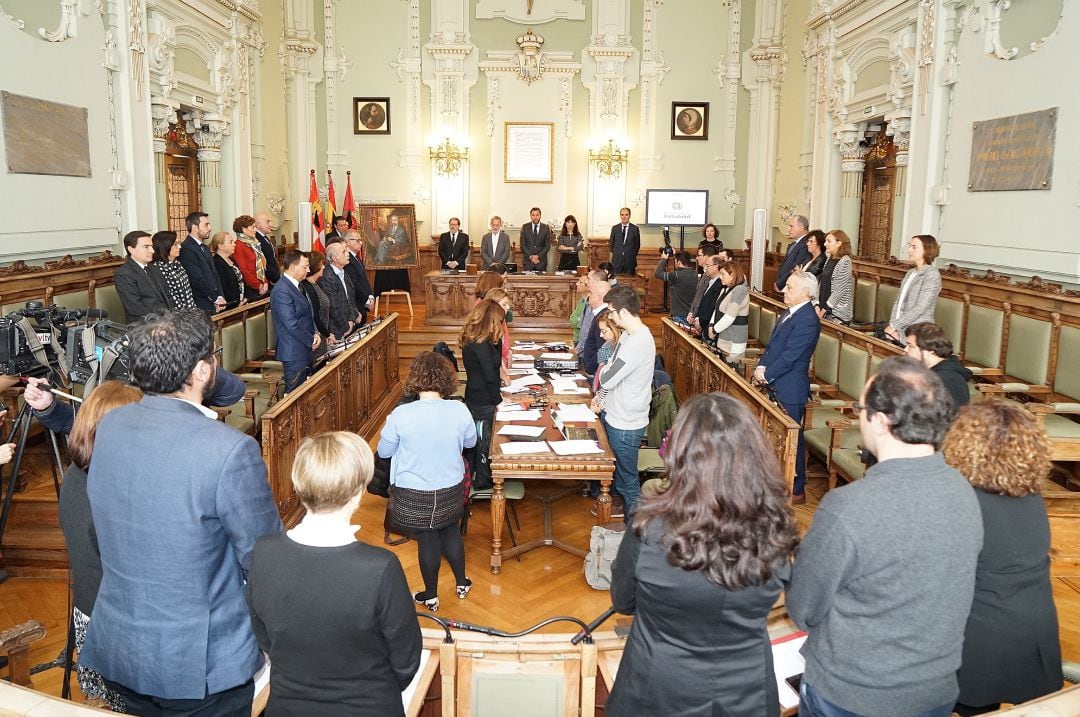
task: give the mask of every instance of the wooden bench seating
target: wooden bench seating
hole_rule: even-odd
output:
[[[263,299],[213,315],[217,345],[221,347],[220,366],[237,375],[250,387],[244,398],[224,413],[224,422],[241,431],[254,436],[258,431],[262,415],[279,397],[283,373],[280,362],[272,360],[273,346],[272,323],[268,299]]]

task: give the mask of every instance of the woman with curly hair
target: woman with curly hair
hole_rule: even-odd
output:
[[[774,715],[780,713],[766,617],[790,575],[790,562],[797,543],[797,530],[777,461],[755,419],[739,401],[720,392],[696,396],[682,407],[673,427],[665,459],[670,485],[664,492],[642,497],[624,537],[612,570],[611,598],[616,611],[636,614],[607,708],[610,715]]]
[[[249,215],[241,215],[234,220],[232,228],[237,241],[236,251],[234,258],[241,271],[245,287],[244,291],[246,299],[253,301],[266,296],[269,290],[269,284],[266,278],[266,260],[261,246],[257,238],[254,218]]]
[[[414,594],[414,601],[435,612],[439,607],[438,580],[442,556],[446,557],[455,576],[458,598],[465,598],[472,584],[465,574],[464,545],[458,525],[465,502],[462,450],[476,445],[477,434],[471,413],[461,402],[447,399],[456,391],[456,373],[448,360],[434,351],[420,353],[414,360],[404,386],[404,394],[416,394],[419,400],[398,406],[387,418],[377,448],[378,456],[392,458],[390,512],[396,523],[410,529],[417,543],[419,564],[426,590]]]
[[[1063,681],[1058,626],[1049,573],[1050,532],[1045,504],[1039,492],[1039,484],[1050,472],[1050,447],[1046,434],[1033,415],[1019,405],[999,400],[989,400],[961,408],[941,447],[946,461],[972,483],[981,509],[984,531],[983,546],[977,563],[974,598],[966,626],[961,665],[958,675],[960,694],[954,711],[964,716],[996,711],[1002,702],[1021,703],[1060,689]]]

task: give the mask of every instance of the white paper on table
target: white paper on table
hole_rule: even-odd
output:
[[[550,380],[555,381],[555,380],[576,381],[588,381],[587,377],[579,373],[567,375],[555,374],[550,374]]]
[[[558,419],[562,422],[590,422],[596,420],[596,416],[588,406],[584,404],[568,404],[560,403],[558,407]]]
[[[572,381],[552,381],[552,386],[553,392],[557,395],[588,395],[591,390],[587,387],[578,385]]]
[[[531,361],[514,361],[511,365],[511,369],[535,369],[535,362]]]
[[[552,451],[561,456],[594,454],[603,454],[603,449],[599,447],[596,441],[588,440],[564,440],[562,441],[551,441],[550,446]]]
[[[527,361],[532,362],[534,361],[534,357],[528,354],[512,353],[511,358],[512,361]]]
[[[540,354],[540,359],[563,360],[570,360],[575,358],[575,354],[568,352],[547,352]]]
[[[521,376],[537,374],[538,373],[537,369],[531,367],[529,368],[512,368],[508,370],[508,375],[513,376]]]
[[[533,342],[521,342],[520,341],[512,343],[512,349],[521,350],[535,350],[540,348],[540,344]]]
[[[541,436],[546,429],[544,426],[518,425],[503,425],[495,435],[523,436],[535,438]]]
[[[541,414],[539,410],[531,409],[529,410],[519,410],[497,411],[495,420],[503,423],[535,421],[540,420]]]
[[[528,410],[521,402],[505,400],[496,406],[498,411],[511,411]]]
[[[523,442],[507,442],[500,445],[499,447],[503,455],[517,455],[541,453],[548,453],[550,450],[546,441],[527,441]]]
[[[805,667],[805,661],[799,650],[806,640],[807,636],[803,631],[779,638],[772,643],[772,649],[775,675],[781,707],[785,709],[797,706],[799,702],[799,695],[786,683],[786,678],[804,673]]]

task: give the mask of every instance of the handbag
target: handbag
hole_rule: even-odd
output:
[[[593,526],[591,530],[590,543],[590,550],[584,561],[584,570],[585,578],[590,587],[599,590],[609,590],[611,586],[612,574],[612,564],[617,555],[624,534],[624,530],[614,530],[601,526]]]

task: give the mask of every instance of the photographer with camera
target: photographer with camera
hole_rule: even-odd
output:
[[[671,319],[685,324],[697,286],[697,274],[692,265],[692,261],[689,253],[683,250],[675,251],[669,242],[661,250],[661,255],[653,275],[670,285],[669,291],[671,310]],[[674,257],[676,268],[672,271],[667,271],[667,262],[670,257]]]

